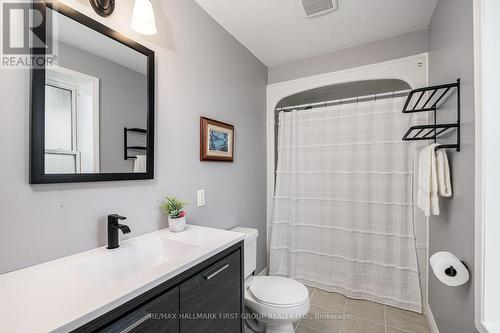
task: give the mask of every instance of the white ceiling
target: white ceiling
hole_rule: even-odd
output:
[[[194,0],[210,15],[266,65],[272,66],[363,44],[427,28],[438,0],[339,0],[339,10],[314,18],[307,18],[299,0]]]

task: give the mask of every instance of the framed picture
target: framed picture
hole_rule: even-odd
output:
[[[228,124],[204,117],[200,117],[200,161],[225,161],[232,162],[234,154],[234,126],[229,124]]]

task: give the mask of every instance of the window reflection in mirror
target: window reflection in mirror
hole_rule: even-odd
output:
[[[145,156],[146,134],[139,132],[130,132],[124,134],[124,128],[132,128],[147,129],[147,57],[128,47],[57,12],[53,12],[46,17],[53,17],[52,31],[47,31],[47,37],[52,39],[57,51],[56,65],[46,67],[45,94],[45,137],[44,157],[45,174],[114,173],[146,172]],[[125,138],[127,134],[127,146],[133,148],[124,150]]]

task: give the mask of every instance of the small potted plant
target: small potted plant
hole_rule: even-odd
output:
[[[186,213],[183,209],[187,204],[175,197],[171,197],[167,196],[165,202],[161,205],[161,209],[168,215],[169,229],[173,232],[180,232],[184,230],[185,226],[185,217]]]

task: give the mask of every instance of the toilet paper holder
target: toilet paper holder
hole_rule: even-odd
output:
[[[457,274],[458,273],[456,269],[451,265],[450,266],[450,267],[446,269],[445,270],[445,274],[450,277],[455,277]],[[464,266],[468,271],[469,269],[465,262],[463,261],[461,261]]]
[[[445,269],[445,274],[450,277],[455,277],[457,275],[457,271],[456,270],[453,266],[448,267],[450,268]]]
[[[469,280],[470,276],[469,269],[465,263],[451,252],[442,251],[433,254],[429,259],[430,265],[437,279],[446,285],[453,287],[456,287],[465,284]]]

